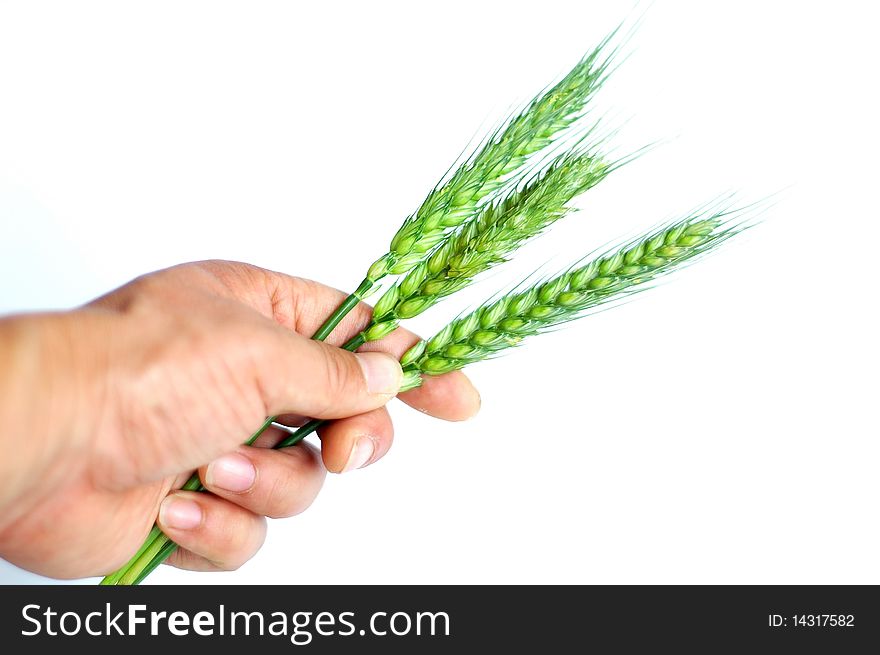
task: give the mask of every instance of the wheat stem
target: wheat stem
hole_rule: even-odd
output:
[[[520,245],[572,210],[566,203],[600,181],[620,162],[611,165],[595,152],[577,148],[554,159],[548,167],[528,179],[530,162],[583,115],[590,101],[606,79],[617,50],[605,53],[615,31],[575,66],[562,80],[537,96],[484,141],[480,147],[430,192],[416,212],[406,219],[392,239],[388,251],[371,266],[358,288],[338,307],[312,337],[323,341],[364,296],[386,275],[404,275],[377,303],[372,324],[343,347],[352,351],[367,340],[379,339],[395,329],[400,320],[414,316],[470,283],[476,275],[501,262]],[[106,577],[101,584],[137,584],[174,551],[176,545],[155,526],[135,556],[120,570]],[[415,358],[412,349],[403,358],[408,384],[421,379],[421,374],[432,374],[430,358]],[[276,449],[294,445],[325,422],[313,419],[276,445]],[[203,491],[198,475],[193,475],[182,489]],[[245,443],[252,444],[275,419],[273,415]],[[504,189],[510,190],[506,197],[493,203]],[[461,366],[470,362],[460,358]]]
[[[126,573],[127,567],[137,561],[150,546],[162,533],[158,526],[154,525],[142,545],[125,566],[121,567],[111,574],[103,578],[99,584],[102,585],[116,585],[122,576]]]
[[[336,327],[359,302],[363,299],[373,286],[373,282],[368,279],[364,279],[355,291],[346,298],[341,305],[337,308],[312,337],[312,339],[319,341],[324,341]]]
[[[693,215],[643,236],[618,249],[525,290],[509,294],[453,321],[429,339],[418,342],[400,358],[405,373],[401,392],[421,386],[423,375],[440,375],[486,359],[521,343],[523,339],[582,316],[588,310],[637,292],[651,282],[676,270],[689,261],[712,250],[743,229],[729,220],[736,212],[721,210],[713,212]],[[117,580],[116,584],[137,584],[171,554],[177,546],[166,536],[160,533],[152,542],[142,547],[138,556]],[[323,425],[326,420],[312,419],[274,447],[282,448],[294,445]],[[344,344],[347,350],[355,350],[367,340],[364,331]],[[184,488],[203,489],[197,476],[193,476]]]
[[[155,525],[141,546],[127,563],[101,580],[100,585],[119,585],[138,584],[176,549],[176,545]],[[355,292],[347,297],[318,329],[312,338],[322,342],[344,318],[360,301],[373,285],[365,279]],[[245,445],[252,445],[278,417],[271,416],[266,418],[259,428],[245,441]],[[204,487],[197,473],[191,476],[180,489],[189,491],[203,491]]]

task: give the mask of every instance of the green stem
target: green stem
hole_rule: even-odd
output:
[[[171,555],[178,546],[173,541],[169,540],[148,565],[143,570],[139,576],[134,580],[133,585],[138,585],[154,570]]]
[[[137,568],[142,569],[140,574],[131,584],[138,584],[150,574],[153,570],[173,553],[177,545],[160,532],[161,537],[165,539],[165,545],[157,552],[154,548],[150,552],[150,561],[136,562]],[[276,449],[286,448],[294,446],[327,422],[327,419],[312,419],[299,428],[272,448]],[[353,352],[365,342],[362,333],[352,338],[342,348]],[[200,491],[205,490],[196,474],[185,484],[184,489]],[[250,445],[256,437],[252,437],[246,444]],[[190,484],[196,485],[191,489]],[[146,554],[142,559],[146,560]]]
[[[129,562],[101,580],[100,585],[116,585],[129,566],[136,562],[144,552],[158,536],[162,534],[160,529],[154,525],[141,547],[129,561]]]
[[[275,448],[277,449],[290,447],[295,445],[307,436],[315,432],[320,426],[324,425],[327,421],[326,419],[312,419],[299,428],[278,444]]]
[[[365,295],[373,286],[373,282],[369,278],[365,278],[354,292],[345,299],[341,305],[337,308],[312,337],[312,339],[319,341],[325,340],[333,330],[343,319],[362,299]]]
[[[134,567],[146,557],[145,553],[156,541],[166,537],[157,526],[154,526],[140,548],[130,560],[120,569],[102,579],[99,585],[118,585],[124,576]],[[180,489],[187,491],[199,491],[203,489],[198,474],[194,474]],[[269,427],[276,417],[268,417],[245,443],[250,445]],[[155,552],[151,549],[151,553]]]
[[[155,525],[144,542],[128,563],[102,580],[100,585],[137,585],[174,552],[177,546]],[[311,338],[322,342],[353,308],[357,305],[374,283],[366,278],[354,293],[348,296]],[[313,419],[275,446],[276,449],[293,446],[326,422],[322,420]],[[198,474],[194,474],[180,489],[188,491],[205,491]],[[278,417],[272,416],[267,418],[244,444],[251,445]],[[355,350],[365,342],[362,334],[358,334],[347,342],[342,348],[351,351]]]
[[[142,553],[140,557],[134,562],[132,566],[126,568],[125,572],[120,576],[116,584],[121,585],[130,585],[135,584],[141,572],[163,548],[171,539],[161,532],[159,537],[155,539],[149,545]]]

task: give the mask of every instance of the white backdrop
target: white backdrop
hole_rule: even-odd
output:
[[[518,266],[501,268],[466,297],[473,303],[545,262],[552,271],[589,250],[734,189],[748,202],[784,190],[762,225],[720,253],[622,308],[597,315],[471,371],[485,401],[480,416],[466,424],[442,424],[394,403],[397,439],[388,457],[364,471],[329,478],[315,506],[297,518],[273,522],[264,551],[236,573],[196,574],[162,567],[151,582],[346,583],[880,583],[878,495],[876,256],[878,242],[876,65],[880,58],[869,2],[748,2],[655,2],[629,45],[631,56],[602,94],[602,106],[625,128],[617,142],[623,150],[662,138],[664,144],[583,198],[581,212],[526,249]],[[471,2],[438,3],[0,2],[0,312],[74,306],[145,271],[202,258],[233,258],[350,288],[469,139],[562,73],[622,19],[643,13],[630,2]],[[462,307],[454,300],[417,320],[416,328],[429,333]],[[0,583],[38,579],[2,564]]]

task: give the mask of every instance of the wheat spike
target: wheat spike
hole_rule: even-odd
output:
[[[569,204],[574,198],[597,184],[606,177],[616,164],[610,164],[594,150],[586,149],[558,156],[546,169],[536,174],[500,201],[485,207],[477,218],[460,227],[424,261],[420,263],[388,289],[375,305],[372,322],[362,335],[366,341],[381,339],[396,328],[400,320],[415,317],[444,298],[464,288],[479,274],[507,260],[508,256],[521,245],[573,210]]]
[[[421,341],[404,354],[401,360],[405,375],[404,390],[420,386],[422,375],[439,375],[491,357],[504,350],[517,345],[524,339],[581,316],[588,310],[639,291],[648,283],[677,269],[693,258],[712,250],[744,228],[730,222],[731,211],[717,211],[709,215],[694,215],[641,237],[622,248],[525,290],[509,294],[453,321],[430,339]]]
[[[510,175],[522,167],[530,156],[546,147],[561,132],[582,116],[588,102],[606,80],[615,51],[605,56],[605,51],[613,33],[578,63],[560,82],[536,97],[519,113],[488,138],[478,152],[465,161],[448,179],[433,189],[418,210],[406,219],[393,238],[388,252],[377,260],[369,269],[367,279],[374,283],[389,274],[397,275],[406,273],[424,259],[428,252],[442,242],[448,231],[473,218],[486,198],[510,182]]]

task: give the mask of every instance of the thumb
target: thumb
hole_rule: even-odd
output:
[[[278,326],[277,330],[283,338],[274,340],[277,346],[266,353],[268,360],[258,369],[262,372],[260,384],[269,413],[273,415],[292,413],[318,418],[340,418],[363,413],[384,405],[397,394],[402,381],[402,370],[398,361],[391,355],[379,352],[354,353],[310,339]]]

